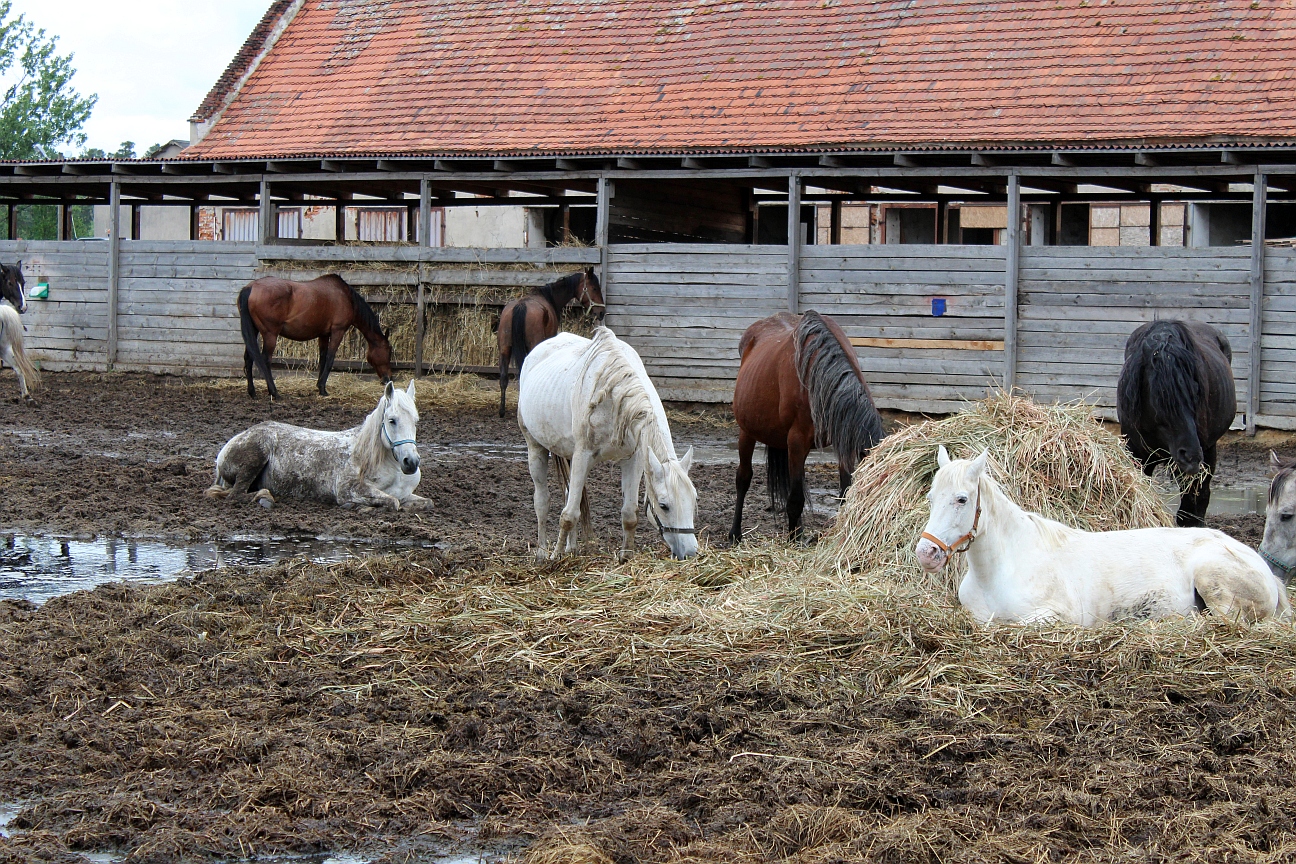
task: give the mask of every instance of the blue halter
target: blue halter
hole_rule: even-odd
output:
[[[381,429],[384,440],[385,439],[394,455],[394,450],[399,446],[406,444],[416,444],[415,439],[404,439],[393,442],[386,431],[386,423],[381,424]]]

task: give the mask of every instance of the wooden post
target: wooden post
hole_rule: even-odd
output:
[[[141,204],[131,204],[131,220],[130,239],[135,240],[140,240],[142,236],[141,213]]]
[[[416,316],[415,369],[415,378],[422,377],[424,373],[423,363],[426,325],[426,298],[425,283],[427,262],[420,262],[420,279],[417,288]],[[419,228],[418,240],[421,247],[427,248],[431,246],[432,233],[431,226],[431,190],[428,178],[424,177],[420,179]]]
[[[788,186],[788,307],[791,314],[799,314],[799,278],[801,243],[801,222],[800,218],[801,200],[801,176],[794,171],[789,175]]]
[[[564,203],[560,205],[561,225],[561,237],[560,242],[565,245],[570,244],[572,240],[570,221],[571,212],[570,208],[570,204]]]
[[[118,292],[120,277],[120,208],[120,183],[114,178],[110,184],[109,209],[108,272],[106,369],[111,370],[116,363],[118,350]]]
[[[842,241],[842,203],[840,199],[832,201],[830,208],[830,235],[829,242],[833,245],[841,245]]]
[[[200,239],[200,205],[196,203],[190,203],[189,238],[192,242]]]
[[[608,243],[610,235],[610,199],[615,194],[611,181],[605,176],[600,176],[598,180],[597,193],[596,232],[595,242],[600,251],[600,263],[599,278],[606,303],[608,299],[609,278],[608,267]]]
[[[56,240],[63,241],[67,239],[66,221],[67,217],[68,209],[65,205],[56,205]]]
[[[1006,247],[1004,347],[1004,389],[1011,393],[1014,388],[1017,362],[1017,329],[1018,295],[1022,219],[1019,178],[1015,173],[1008,177],[1008,195],[1006,219],[1007,242]]]
[[[949,218],[948,203],[947,199],[941,198],[937,200],[935,239],[936,244],[946,244],[949,242],[948,237],[948,222]]]
[[[1161,225],[1161,199],[1154,197],[1150,201],[1149,220],[1150,246],[1157,246],[1161,245],[1160,241]]]
[[[340,244],[345,241],[345,201],[340,195],[335,202],[335,243]]]
[[[259,194],[259,226],[260,241],[262,245],[271,245],[278,235],[276,213],[271,201],[270,183],[268,177],[262,175]]]
[[[1246,415],[1246,434],[1253,437],[1256,433],[1257,417],[1261,408],[1261,371],[1262,349],[1266,218],[1267,202],[1267,175],[1257,171],[1254,178],[1252,226],[1252,247],[1250,281],[1250,327],[1247,404]]]
[[[16,221],[17,212],[15,204],[11,203],[7,205],[7,240],[18,240]]]

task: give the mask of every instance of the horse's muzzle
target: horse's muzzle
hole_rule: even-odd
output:
[[[941,570],[948,563],[949,555],[927,539],[921,539],[915,549],[915,554],[921,567],[924,571],[933,573]]]
[[[401,466],[402,472],[406,475],[411,475],[418,471],[420,466],[420,459],[415,455],[410,457],[406,457],[401,460]]]

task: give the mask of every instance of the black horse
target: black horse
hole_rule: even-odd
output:
[[[22,262],[20,261],[13,265],[0,264],[0,300],[7,300],[20,314],[26,312],[27,306],[25,291],[25,281],[22,269]]]
[[[1237,412],[1230,343],[1218,330],[1207,324],[1166,319],[1139,326],[1126,342],[1125,359],[1118,385],[1117,401],[1122,433],[1130,450],[1149,477],[1159,465],[1170,464],[1178,471],[1181,499],[1176,522],[1181,527],[1202,527],[1210,497],[1210,479],[1216,467],[1216,442],[1229,428]]]

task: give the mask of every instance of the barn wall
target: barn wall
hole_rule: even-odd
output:
[[[1231,342],[1239,412],[1247,405],[1248,348],[1251,251],[1249,247],[1219,248],[1149,247],[1029,247],[1023,251],[1020,282],[1018,386],[1038,399],[1083,399],[1114,413],[1116,384],[1123,361],[1125,341],[1140,324],[1160,319],[1174,318],[1215,324]]]
[[[243,348],[236,299],[239,290],[256,276],[257,259],[253,245],[242,243],[122,241],[118,306],[118,369],[197,374],[227,374],[243,365]]]
[[[852,340],[868,342],[856,348],[862,369],[879,405],[900,410],[945,412],[958,410],[964,401],[984,398],[989,388],[1002,381],[1003,365],[1005,260],[1001,249],[991,246],[922,245],[846,246],[805,246],[801,256],[800,309],[815,309],[834,318]],[[945,300],[943,314],[934,315],[932,299]],[[992,350],[979,348],[984,343],[997,343]],[[937,347],[948,343],[965,343],[955,347]]]
[[[26,351],[43,368],[57,370],[102,369],[106,361],[108,274],[107,242],[99,241],[0,241],[0,255],[7,264],[21,259],[29,295],[40,281],[50,284],[50,300],[29,300],[28,311],[23,317],[26,332],[24,338]]]
[[[738,343],[743,331],[754,321],[787,308],[787,256],[785,247],[752,245],[617,244],[608,248],[607,325],[639,351],[664,400],[729,402],[739,363]]]
[[[1262,425],[1296,427],[1296,248],[1271,248],[1266,250],[1265,287],[1261,355],[1261,411],[1258,419]]]

